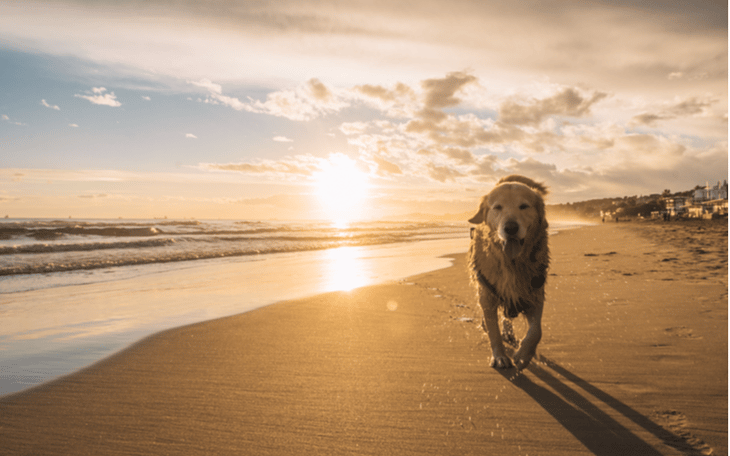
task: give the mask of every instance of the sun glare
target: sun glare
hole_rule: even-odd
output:
[[[363,204],[367,196],[368,188],[368,176],[358,169],[354,161],[344,155],[332,155],[319,172],[315,174],[316,192],[319,199],[328,218],[338,226],[347,226],[348,222],[363,217]]]
[[[339,248],[325,250],[323,254],[326,261],[324,262],[325,272],[325,289],[328,291],[349,291],[367,284],[368,280],[367,276],[364,270],[364,264],[362,260],[362,248],[358,247],[341,247]]]

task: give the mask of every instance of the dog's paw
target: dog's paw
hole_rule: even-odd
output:
[[[501,356],[493,356],[490,363],[490,367],[501,369],[505,369],[513,367],[512,362],[509,357],[503,355]]]
[[[515,367],[519,370],[526,369],[524,368],[528,367],[535,354],[535,351],[525,351],[519,350],[514,356],[514,361]]]

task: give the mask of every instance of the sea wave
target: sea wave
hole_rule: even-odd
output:
[[[320,222],[206,221],[129,220],[88,221],[37,220],[24,220],[0,223],[0,276],[8,276],[73,271],[84,271],[107,268],[219,258],[306,251],[348,246],[358,246],[461,237],[468,235],[466,225],[442,223],[392,222],[369,222],[342,228]]]
[[[80,243],[58,244],[36,244],[5,246],[0,246],[0,255],[31,254],[85,251],[111,249],[145,248],[169,245],[176,241],[171,238],[163,238],[161,239],[151,239],[139,241],[101,242]]]

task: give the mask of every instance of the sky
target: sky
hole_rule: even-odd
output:
[[[521,174],[545,183],[550,189],[548,204],[686,190],[728,179],[727,2],[610,0],[548,1],[447,0],[237,1],[230,0],[70,1],[0,0],[0,217],[148,218],[313,219],[350,220],[396,217],[411,213],[442,214],[473,210],[501,176]]]

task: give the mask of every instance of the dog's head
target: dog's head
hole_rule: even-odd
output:
[[[482,199],[479,210],[468,222],[475,224],[486,223],[492,231],[496,233],[506,256],[511,260],[517,257],[521,252],[527,236],[533,233],[541,227],[545,218],[545,207],[543,198],[547,193],[547,188],[543,185],[523,176],[511,175],[500,180],[495,188]]]

